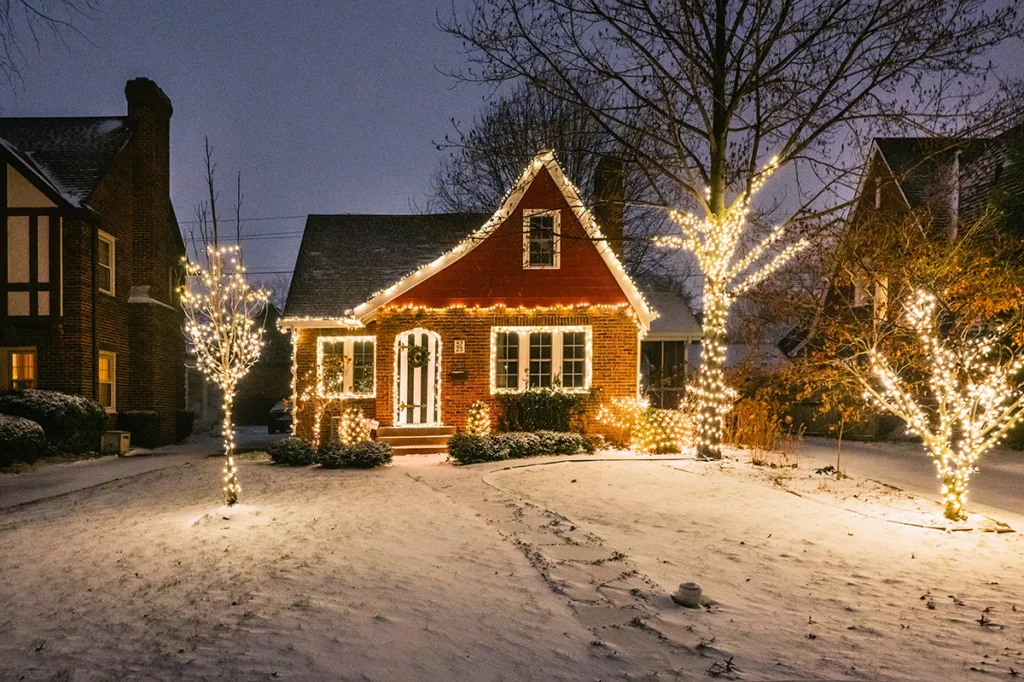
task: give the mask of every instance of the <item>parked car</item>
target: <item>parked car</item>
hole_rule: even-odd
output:
[[[290,412],[288,400],[281,400],[272,407],[268,415],[268,433],[272,434],[279,433],[288,433],[291,431],[292,417]]]

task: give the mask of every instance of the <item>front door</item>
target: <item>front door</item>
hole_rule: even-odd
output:
[[[395,425],[436,425],[441,423],[440,400],[441,360],[440,355],[441,343],[439,334],[422,329],[414,329],[397,335],[395,344],[396,362],[395,393]]]

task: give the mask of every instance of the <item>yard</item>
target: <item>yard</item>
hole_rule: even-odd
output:
[[[256,458],[242,461],[243,506],[216,510],[220,461],[200,460],[0,513],[1,572],[0,679],[168,679],[523,680],[702,679],[710,675],[748,679],[983,679],[1024,670],[1024,549],[1018,533],[950,532],[906,524],[939,517],[937,504],[862,480],[831,482],[806,470],[759,470],[734,459],[715,465],[669,458],[657,461],[601,456],[545,465],[546,459],[455,468],[434,458],[407,457],[385,470],[362,472],[281,468]],[[666,597],[678,582],[699,581],[712,604],[702,611],[679,608]],[[1021,530],[1024,518],[1005,513],[998,519]]]

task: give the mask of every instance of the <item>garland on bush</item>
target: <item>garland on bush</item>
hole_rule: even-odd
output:
[[[361,408],[352,406],[343,410],[338,422],[338,439],[342,444],[351,445],[369,440],[369,421],[364,416]]]
[[[491,431],[490,409],[488,405],[481,401],[476,401],[469,407],[465,431],[468,435],[484,436],[489,435]]]

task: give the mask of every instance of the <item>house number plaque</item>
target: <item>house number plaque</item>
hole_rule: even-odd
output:
[[[465,353],[465,340],[459,339],[454,341],[454,353],[461,354]]]

